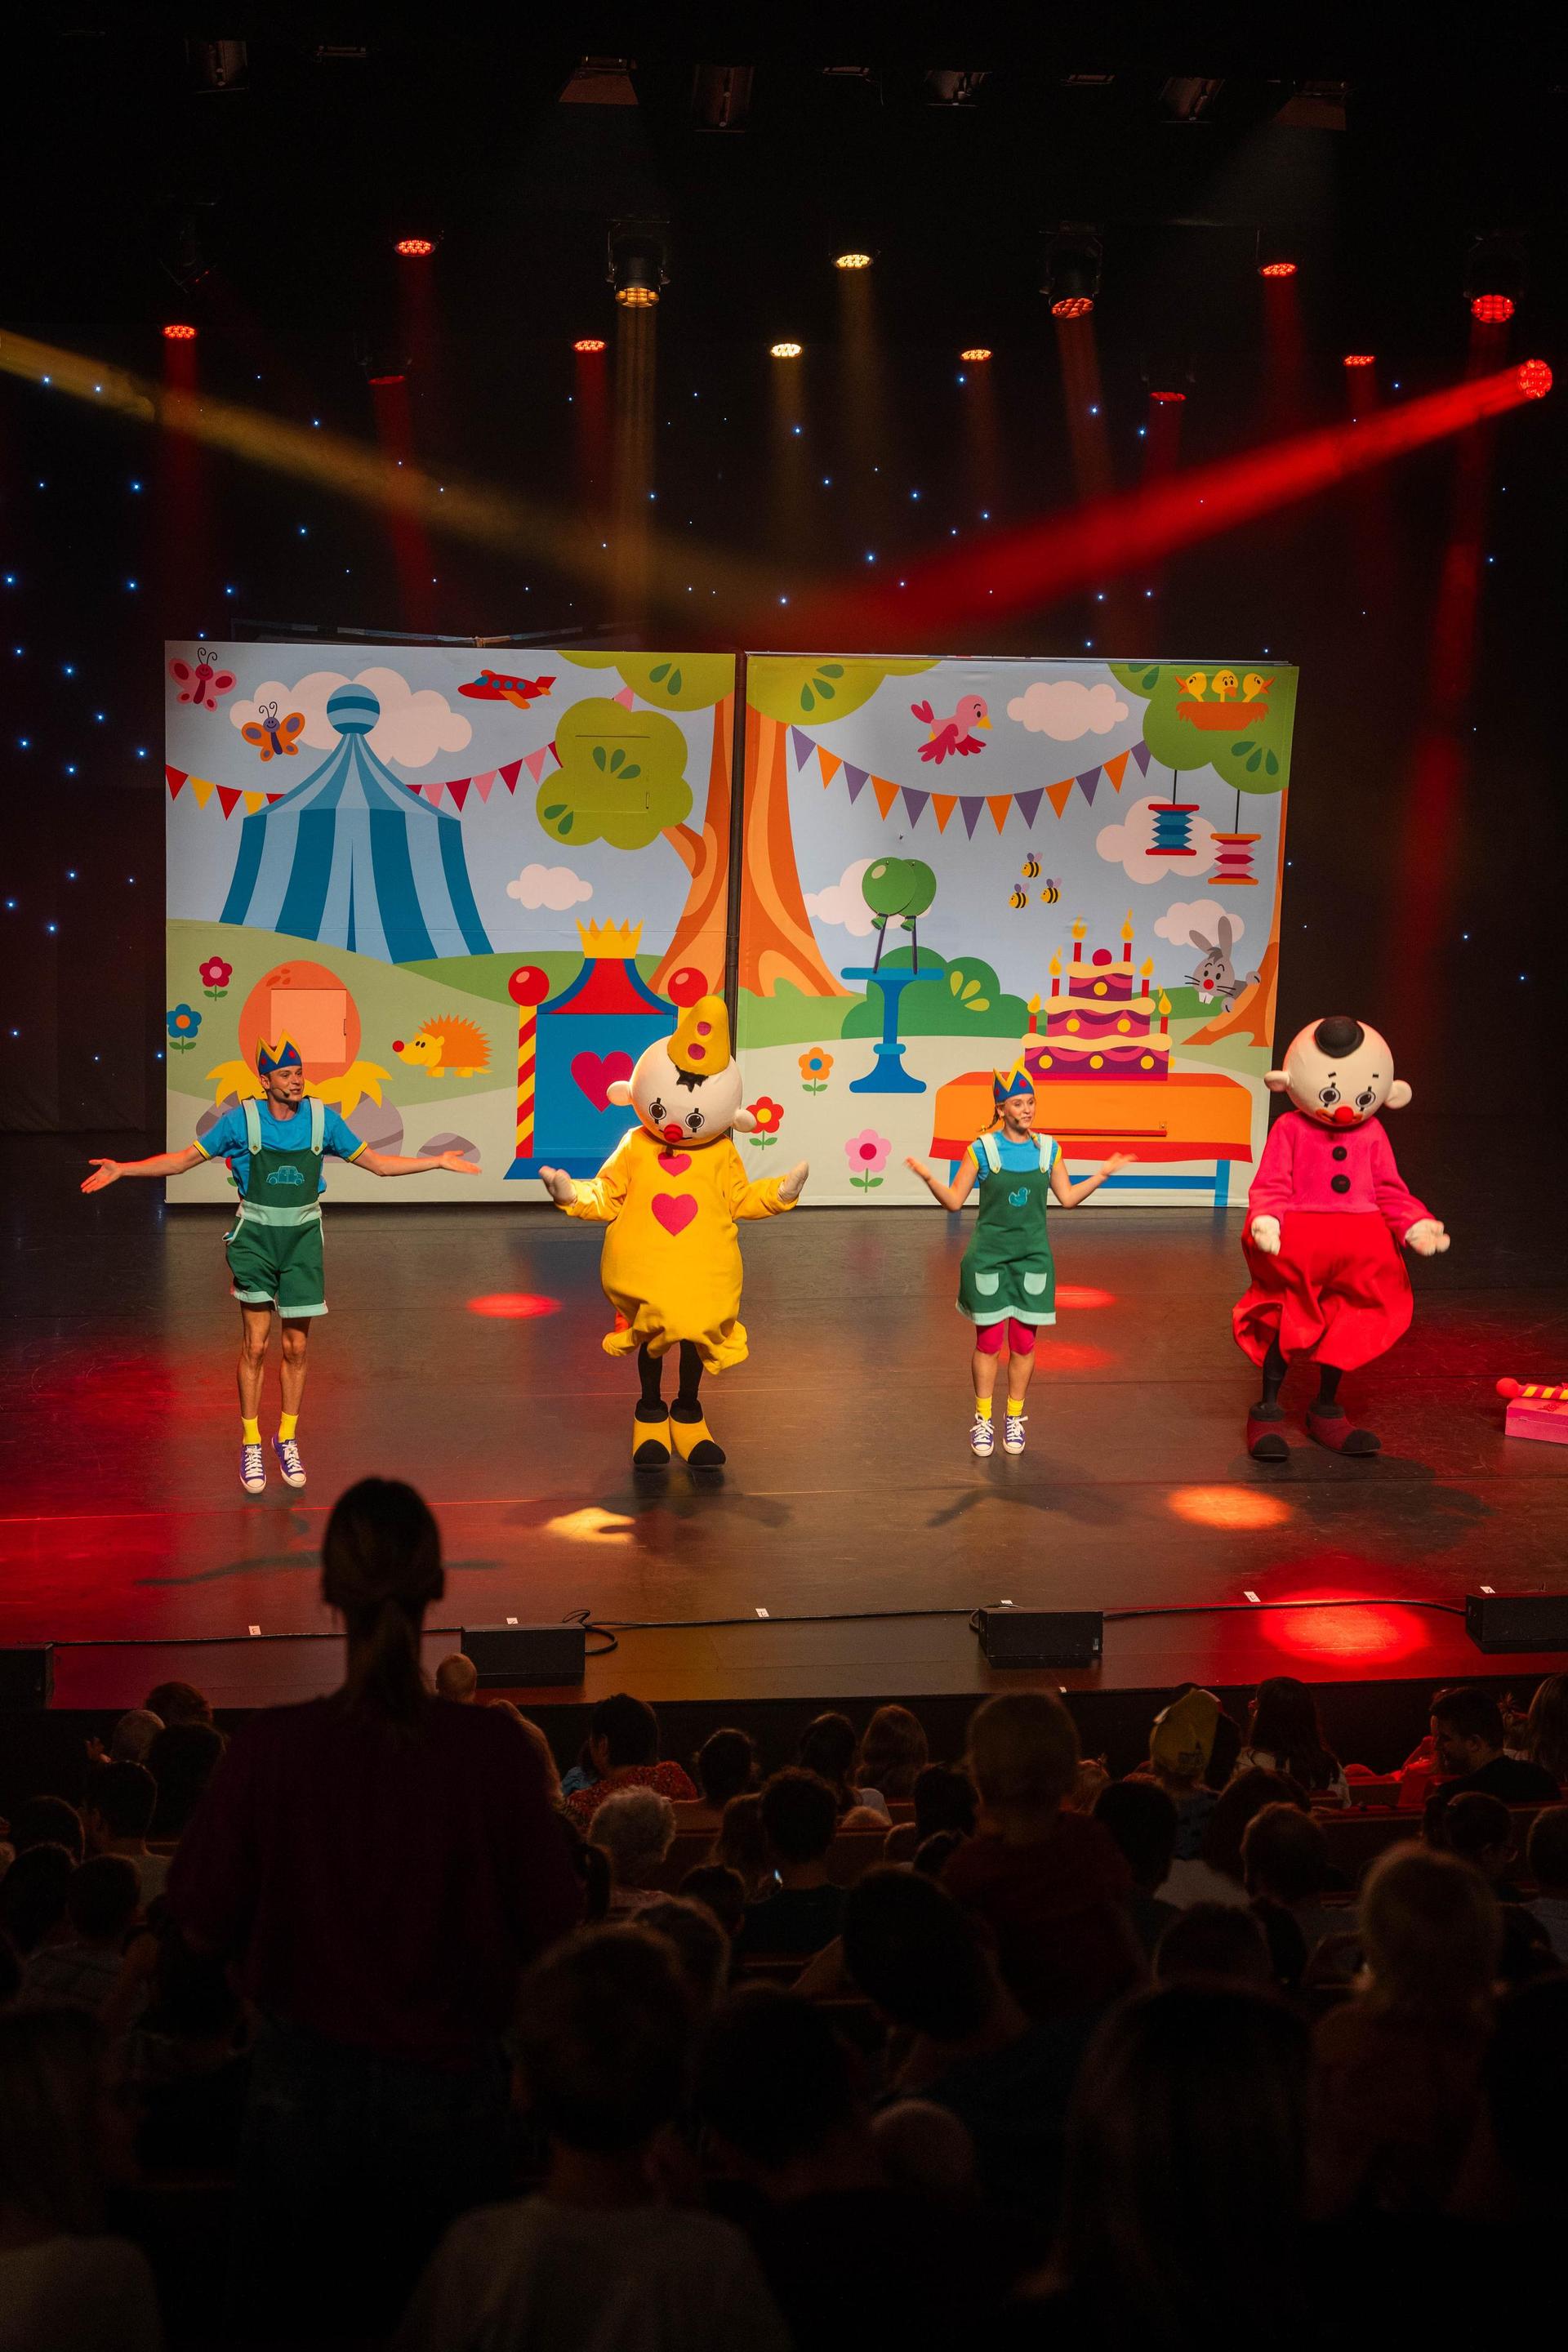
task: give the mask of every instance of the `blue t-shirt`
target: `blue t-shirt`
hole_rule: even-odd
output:
[[[994,1137],[1002,1171],[1021,1172],[1039,1168],[1041,1161],[1039,1139],[1016,1140],[998,1131]],[[977,1146],[971,1146],[967,1155],[975,1160],[982,1175],[987,1172]],[[1059,1154],[1059,1147],[1052,1140],[1047,1165],[1052,1167]]]
[[[242,1108],[237,1106],[223,1114],[204,1137],[195,1139],[197,1147],[207,1159],[227,1159],[242,1198],[247,1192],[250,1158]],[[310,1116],[303,1103],[289,1119],[279,1119],[264,1101],[257,1105],[263,1148],[293,1152],[310,1149]],[[323,1154],[355,1160],[365,1148],[365,1142],[354,1133],[333,1106],[324,1106]],[[318,1192],[326,1190],[323,1171]]]

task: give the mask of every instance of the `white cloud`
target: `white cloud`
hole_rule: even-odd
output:
[[[460,752],[471,740],[471,723],[437,688],[412,689],[400,673],[383,667],[363,669],[353,680],[374,693],[381,706],[380,717],[367,739],[371,750],[382,759],[409,768],[426,767],[438,755]],[[279,715],[299,709],[306,718],[300,741],[321,751],[330,750],[339,739],[325,712],[331,692],[349,682],[343,673],[314,670],[290,687],[274,678],[259,685],[249,700],[228,705],[231,722],[237,727],[256,720],[260,708],[275,702]]]
[[[846,867],[838,882],[821,891],[806,894],[805,902],[808,915],[816,923],[842,928],[857,938],[869,937],[873,928],[872,915],[861,890],[861,878],[873,861],[869,857],[858,859]]]
[[[525,866],[518,877],[506,885],[506,895],[519,901],[524,908],[563,911],[593,896],[593,886],[566,866],[547,866],[537,862]]]
[[[1097,851],[1102,859],[1121,865],[1131,880],[1145,886],[1176,872],[1188,879],[1194,860],[1153,853],[1155,800],[1142,799],[1125,808],[1122,821],[1102,828],[1097,837]],[[1214,828],[1200,814],[1191,817],[1188,843],[1197,860],[1206,862],[1214,857]]]
[[[1075,741],[1090,733],[1104,736],[1129,715],[1129,709],[1110,683],[1100,682],[1089,687],[1069,680],[1037,680],[1007,704],[1007,715],[1031,731],[1043,733],[1060,742]]]
[[[1242,917],[1211,898],[1203,898],[1191,902],[1176,902],[1152,925],[1156,935],[1184,948],[1191,945],[1190,933],[1195,929],[1208,939],[1218,939],[1217,926],[1221,918],[1228,915],[1233,940],[1239,940],[1247,928]]]

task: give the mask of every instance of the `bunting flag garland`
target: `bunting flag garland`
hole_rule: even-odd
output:
[[[1074,780],[1083,793],[1086,803],[1092,805],[1100,772],[1099,767],[1079,775]]]
[[[906,787],[901,789],[901,794],[909,817],[911,829],[917,824],[931,795],[926,792]]]
[[[482,803],[487,803],[496,777],[496,772],[491,771],[481,775],[476,775],[472,780],[473,788],[478,793]]]
[[[981,812],[984,804],[984,796],[960,795],[960,803],[968,837],[972,839]]]
[[[1073,780],[1069,779],[1046,788],[1046,795],[1058,819],[1062,816],[1067,801],[1073,788]]]
[[[913,787],[901,787],[834,754],[797,726],[790,728],[796,773],[803,772],[814,753],[824,791],[841,777],[852,805],[868,783],[883,821],[891,814],[896,802],[902,802],[902,814],[910,832],[918,827],[929,805],[939,833],[944,833],[955,809],[962,809],[966,834],[972,839],[983,811],[988,810],[998,834],[1002,834],[1015,809],[1031,831],[1046,801],[1059,820],[1075,789],[1091,807],[1102,775],[1119,793],[1124,782],[1129,757],[1136,761],[1139,772],[1146,776],[1152,755],[1142,741],[1079,774],[1016,793],[976,795],[933,793]],[[536,775],[535,764],[544,755],[536,752],[525,762]]]
[[[503,765],[498,772],[509,793],[514,794],[520,775],[522,763],[521,760]]]
[[[1146,778],[1152,757],[1150,749],[1146,742],[1141,740],[1131,747],[1131,755],[1139,769],[1141,774]]]
[[[1106,762],[1103,772],[1110,780],[1114,790],[1121,791],[1129,752],[1123,751]]]
[[[843,763],[840,758],[819,746],[817,753],[824,788],[828,787]]]
[[[182,787],[187,780],[187,772],[182,772],[165,764],[164,770],[165,777],[172,799],[176,799]]]
[[[868,772],[847,764],[844,769],[850,803],[854,803],[868,780]]]
[[[499,768],[475,776],[429,782],[404,781],[410,795],[439,807],[447,795],[460,814],[471,790],[482,803],[487,803],[498,778],[514,794],[524,767],[537,784],[542,779],[547,760],[561,764],[553,741]],[[199,809],[205,810],[215,796],[226,822],[242,802],[247,815],[285,797],[284,792],[227,787],[165,763],[163,772],[171,801],[176,800],[187,786]],[[834,759],[831,768],[836,774],[840,763]]]
[[[886,820],[900,789],[893,782],[874,777],[870,779],[874,794],[882,817]]]

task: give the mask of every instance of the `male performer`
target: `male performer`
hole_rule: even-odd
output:
[[[305,1378],[310,1320],[325,1313],[321,1194],[325,1189],[323,1160],[327,1155],[352,1160],[378,1176],[390,1177],[436,1170],[477,1176],[479,1166],[456,1152],[413,1158],[376,1153],[363,1143],[335,1108],[305,1097],[304,1070],[299,1046],[288,1036],[256,1049],[262,1099],[246,1099],[222,1116],[204,1138],[184,1149],[132,1163],[98,1160],[80,1190],[93,1193],[126,1175],[161,1177],[184,1173],[206,1159],[227,1158],[240,1195],[235,1226],[226,1238],[233,1296],[240,1304],[242,1334],[237,1372],[242,1426],[240,1480],[247,1494],[263,1493],[267,1476],[258,1419],[273,1310],[282,1325],[281,1413],[273,1448],[285,1486],[299,1490],[307,1485],[296,1434]]]

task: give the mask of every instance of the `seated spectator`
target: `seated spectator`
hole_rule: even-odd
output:
[[[954,2111],[933,2101],[902,2096],[879,2109],[871,2117],[871,2140],[889,2187],[927,2202],[935,2218],[951,2220],[978,2207],[980,2188],[976,2154],[971,2135]]]
[[[1178,1823],[1175,1860],[1184,1861],[1197,1856],[1205,1826],[1217,1801],[1217,1791],[1206,1784],[1205,1776],[1212,1755],[1222,1708],[1214,1693],[1194,1686],[1184,1692],[1155,1717],[1151,1730],[1149,1772],[1176,1806]]]
[[[1258,1768],[1289,1777],[1313,1800],[1347,1806],[1351,1791],[1342,1767],[1323,1738],[1315,1698],[1310,1686],[1293,1676],[1274,1676],[1260,1682],[1249,1712],[1246,1740],[1235,1761],[1237,1773]]]
[[[1151,1956],[1164,1928],[1176,1915],[1176,1907],[1156,1894],[1170,1874],[1178,1831],[1178,1810],[1167,1791],[1155,1780],[1140,1776],[1106,1785],[1094,1802],[1093,1815],[1110,1832],[1129,1864],[1132,1882],[1125,1905],[1139,1944]]]
[[[118,1854],[103,1854],[85,1862],[75,1870],[66,1892],[64,1934],[35,1947],[24,1970],[23,1991],[28,1999],[73,2000],[100,2014],[119,1979],[128,1937],[140,1907],[140,1882],[135,1862]]]
[[[973,1832],[979,1802],[973,1783],[962,1769],[940,1764],[927,1764],[916,1777],[912,1791],[913,1820],[894,1824],[884,1842],[883,1859],[889,1863],[908,1864],[931,1838],[951,1835],[955,1844]]]
[[[858,1745],[850,1720],[839,1712],[826,1712],[814,1719],[801,1738],[797,1750],[797,1765],[822,1779],[833,1791],[839,1819],[847,1826],[874,1826],[878,1819],[885,1824],[889,1818],[885,1801],[876,1789],[860,1790],[854,1778]],[[873,1817],[863,1823],[853,1819],[861,1811]]]
[[[1532,1696],[1526,1716],[1524,1743],[1527,1759],[1546,1771],[1560,1790],[1568,1785],[1568,1674],[1558,1674],[1544,1678]]]
[[[183,1836],[206,1788],[224,1756],[227,1741],[209,1722],[172,1723],[151,1742],[145,1763],[156,1784],[157,1798],[147,1836],[151,1843],[173,1845]]]
[[[715,1812],[721,1812],[731,1799],[756,1789],[760,1771],[755,1746],[748,1733],[731,1727],[714,1730],[703,1743],[695,1759],[695,1778],[702,1801]]]
[[[834,1792],[818,1775],[799,1768],[788,1768],[770,1777],[761,1793],[761,1822],[777,1883],[776,1890],[748,1905],[740,1949],[743,1957],[809,1957],[832,1940],[838,1933],[843,1895],[828,1879],[827,1858],[839,1822]]]
[[[747,1896],[745,1884],[738,1872],[725,1864],[710,1863],[694,1867],[682,1877],[678,1891],[682,1896],[705,1905],[719,1920],[733,1945],[743,1927]]]
[[[1023,2240],[1022,2260],[1039,2259],[1058,2195],[1067,2105],[1085,2045],[1085,2032],[1076,2024],[1033,2022],[1000,1979],[994,1955],[972,1919],[943,1889],[918,1874],[881,1866],[867,1874],[845,1896],[842,1950],[850,1981],[900,2030],[901,2054],[889,2078],[889,2090],[899,2098],[934,2102],[952,2110],[967,2127],[987,2202]]]
[[[1452,1798],[1447,1804],[1434,1811],[1430,1825],[1435,1843],[1471,1864],[1486,1878],[1500,1904],[1519,1905],[1523,1897],[1510,1875],[1519,1860],[1513,1834],[1513,1824],[1507,1807],[1497,1798],[1480,1790],[1468,1790]]]
[[[1069,2117],[1065,2209],[1054,2294],[1039,2309],[1041,2343],[1196,2347],[1251,2340],[1265,2312],[1270,2346],[1298,2347],[1310,2341],[1301,2246],[1308,2181],[1309,2042],[1305,2026],[1275,1999],[1236,1986],[1181,1984],[1149,1992],[1114,2010],[1096,2035],[1077,2087]]]
[[[630,1915],[629,1924],[640,1930],[663,1938],[674,1952],[696,2016],[700,2019],[713,2011],[729,1988],[731,1961],[731,1940],[715,1913],[700,1900],[662,1894]]]
[[[711,1864],[730,1868],[741,1878],[746,1902],[755,1901],[774,1887],[774,1875],[766,1836],[763,1827],[760,1793],[753,1791],[731,1799],[725,1806],[710,1858]]]
[[[862,1736],[854,1776],[861,1803],[879,1795],[886,1804],[910,1801],[919,1774],[929,1763],[929,1746],[923,1727],[910,1710],[897,1704],[879,1706],[872,1715]]]
[[[587,1823],[599,1804],[615,1791],[644,1787],[678,1802],[695,1801],[699,1791],[682,1767],[672,1759],[660,1760],[658,1725],[652,1707],[628,1694],[617,1692],[597,1702],[592,1710],[587,1749],[597,1780],[568,1795],[568,1809],[580,1822]]]
[[[1144,1964],[1124,1908],[1131,1874],[1110,1832],[1096,1819],[1063,1809],[1076,1778],[1079,1749],[1073,1718],[1054,1693],[1035,1691],[1013,1693],[984,1703],[970,1724],[968,1769],[981,1800],[977,1831],[947,1862],[942,1883],[960,1903],[985,1922],[994,1939],[1002,1978],[1029,2014],[1040,2020],[1099,2008],[1142,1979]]]
[[[108,1755],[109,1761],[144,1764],[151,1742],[164,1727],[163,1719],[148,1708],[129,1710],[119,1718],[112,1732]]]
[[[1539,1892],[1531,1908],[1546,1927],[1558,1962],[1568,1966],[1568,1804],[1543,1809],[1536,1817],[1528,1834],[1526,1857],[1529,1874],[1535,1882]]]
[[[789,2337],[743,2237],[724,2220],[660,2202],[649,2181],[655,2139],[675,2118],[682,2098],[692,2030],[691,2006],[670,1948],[652,1935],[615,1927],[580,1933],[537,1962],[523,1984],[516,2033],[518,2095],[548,2140],[548,2166],[540,2193],[485,2207],[453,2224],[432,2260],[394,2341],[394,2352],[451,2352],[481,2346],[493,2352],[788,2352]]]
[[[171,1680],[156,1685],[143,1702],[144,1710],[157,1716],[163,1727],[171,1727],[187,1725],[213,1725],[212,1704],[202,1692],[188,1682]]]
[[[99,1768],[92,1775],[84,1806],[84,1829],[89,1853],[121,1854],[136,1864],[143,1909],[163,1892],[171,1857],[149,1852],[145,1837],[153,1815],[158,1790],[151,1773],[142,1764],[112,1761]]]
[[[1426,1801],[1426,1815],[1429,1823],[1458,1795],[1474,1790],[1497,1797],[1503,1804],[1555,1803],[1562,1793],[1552,1774],[1541,1764],[1509,1757],[1504,1751],[1504,1727],[1500,1705],[1490,1694],[1475,1685],[1459,1685],[1436,1693],[1430,1705],[1430,1730],[1436,1769],[1443,1777]],[[1440,1825],[1435,1826],[1429,1842],[1442,1844]]]
[[[594,1811],[588,1828],[589,1843],[604,1851],[609,1867],[610,1889],[608,1915],[613,1920],[656,1898],[654,1881],[674,1841],[676,1823],[672,1801],[651,1789],[633,1787],[613,1790]]]
[[[164,2339],[152,2273],[142,2254],[124,2239],[100,2234],[105,2177],[129,2157],[118,2112],[108,2095],[103,2033],[87,2010],[69,2005],[14,2008],[0,2013],[0,2342],[11,2352],[159,2352]]]
[[[63,1845],[41,1843],[22,1850],[0,1881],[0,1929],[24,1963],[34,1951],[58,1936],[64,1927],[68,1892],[78,1864]]]
[[[11,1821],[10,1842],[18,1856],[38,1844],[62,1846],[76,1864],[81,1862],[86,1852],[83,1822],[76,1809],[64,1799],[46,1793],[26,1800],[16,1809]]]
[[[952,1857],[967,1840],[954,1830],[936,1831],[921,1841],[916,1849],[910,1865],[914,1872],[935,1880],[941,1880]]]
[[[443,1657],[437,1665],[434,1680],[437,1696],[458,1704],[472,1704],[477,1701],[479,1687],[479,1673],[473,1660],[461,1651]]]
[[[1319,1821],[1291,1802],[1273,1801],[1264,1804],[1244,1825],[1240,1852],[1243,1883],[1252,1900],[1270,1900],[1283,1906],[1297,1923],[1309,1956],[1324,1936],[1353,1930],[1356,1923],[1353,1906],[1330,1906],[1323,1899],[1334,1878],[1328,1840]]]
[[[1249,1901],[1244,1880],[1241,1850],[1242,1834],[1253,1815],[1270,1803],[1286,1802],[1305,1812],[1309,1803],[1304,1794],[1286,1777],[1255,1768],[1238,1775],[1218,1799],[1205,1825],[1198,1853],[1191,1859],[1177,1858],[1159,1892],[1163,1898],[1183,1907],[1195,1901],[1229,1902],[1241,1908]]]
[[[961,2231],[934,2225],[930,2205],[889,2188],[847,2055],[824,2011],[774,1987],[751,1987],[731,1994],[707,2028],[696,2069],[696,2105],[716,2158],[726,2172],[758,2194],[762,2202],[751,2225],[752,2241],[794,2341],[798,2347],[897,2345],[904,2352],[977,2342],[994,2316],[1004,2281]]]
[[[138,2105],[136,2151],[139,2164],[155,2174],[228,2175],[237,2161],[249,2067],[244,2010],[223,1961],[193,1952],[176,1929],[167,1926],[159,1935],[139,1937],[129,1958],[142,1979],[146,2003],[122,2046],[122,2075]],[[118,1991],[104,2020],[111,2034]]]
[[[1320,2019],[1315,2033],[1321,2175],[1331,2211],[1415,2214],[1438,2211],[1453,2187],[1474,2126],[1501,1934],[1496,1898],[1477,1872],[1447,1853],[1403,1844],[1381,1854],[1363,1884],[1359,1933],[1366,1967],[1353,1998]]]
[[[1273,1984],[1274,1971],[1268,1939],[1262,1924],[1252,1911],[1220,1903],[1200,1902],[1172,1913],[1171,1922],[1159,1937],[1153,1957],[1154,1977],[1159,1986],[1195,1982],[1227,1983],[1266,1990]]]

